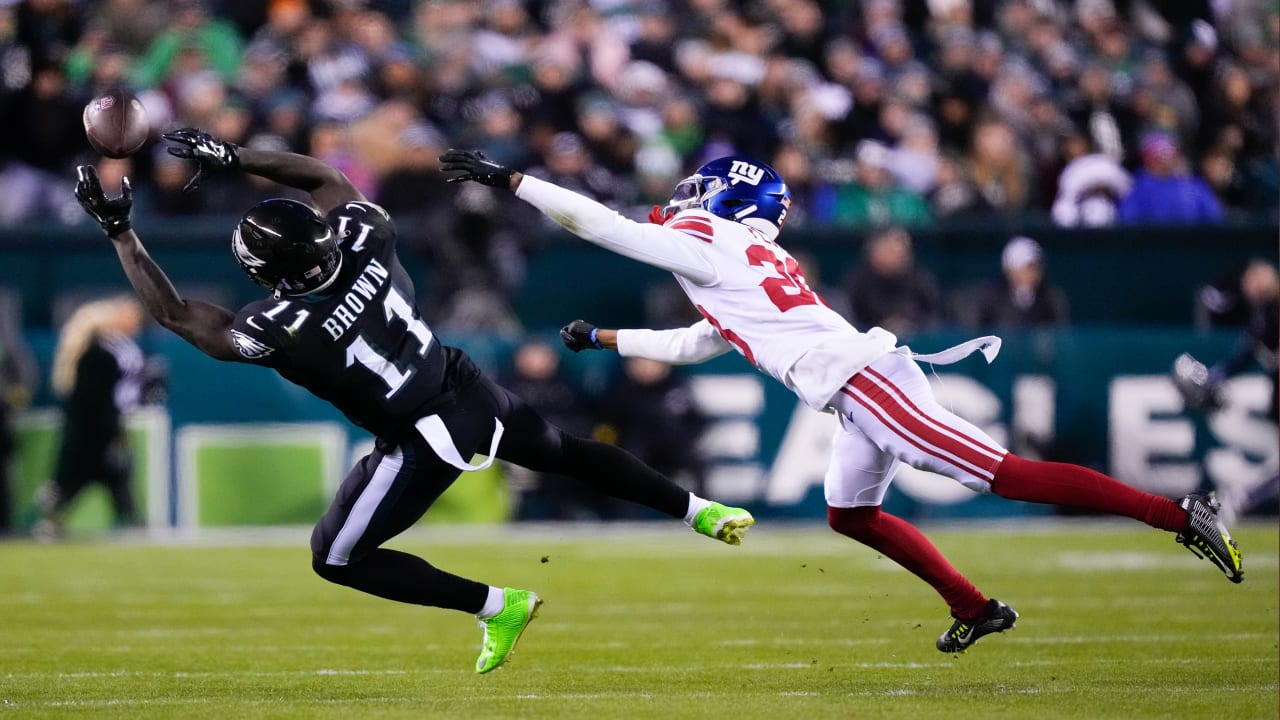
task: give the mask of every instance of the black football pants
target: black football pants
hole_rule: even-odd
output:
[[[441,571],[417,556],[379,547],[415,523],[462,472],[447,460],[414,428],[396,445],[380,440],[374,451],[360,460],[343,482],[331,506],[315,528],[312,537],[313,568],[330,581],[396,601],[454,609],[472,613],[480,611],[487,597],[487,585]],[[459,458],[488,452],[497,417],[506,429],[496,451],[497,458],[534,470],[568,475],[611,496],[641,504],[676,518],[685,516],[689,493],[617,446],[568,435],[549,423],[516,395],[482,376],[436,412]]]

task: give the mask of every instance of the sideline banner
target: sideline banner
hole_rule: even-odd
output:
[[[1231,379],[1226,388],[1226,408],[1209,418],[1187,409],[1167,376],[1172,361],[1184,351],[1212,364],[1237,341],[1233,332],[1202,334],[1181,329],[1077,329],[1048,333],[1005,334],[1002,352],[991,366],[977,356],[936,369],[924,365],[940,401],[1022,456],[1084,464],[1151,492],[1171,497],[1259,473],[1280,453],[1276,426],[1266,416],[1271,380],[1257,371]],[[261,368],[214,362],[170,335],[149,335],[146,350],[164,355],[171,368],[171,393],[166,409],[150,409],[135,422],[139,498],[145,498],[149,527],[314,523],[353,459],[371,440],[326,404]],[[808,409],[780,384],[754,370],[735,354],[699,366],[682,368],[711,424],[700,443],[709,460],[708,493],[720,499],[745,505],[763,517],[824,518],[822,484],[836,418]],[[1052,513],[1052,508],[979,496],[942,477],[904,467],[886,499],[886,510],[914,519],[1009,516]],[[45,408],[19,422],[16,501],[24,525],[32,520],[29,492],[47,473],[57,413]],[[497,466],[476,477],[467,476],[454,487],[468,499],[446,502],[450,521],[490,522],[508,516],[511,504]],[[566,353],[566,370],[586,388],[599,390],[618,365],[612,353]],[[509,362],[513,345],[490,338],[460,338],[456,342],[494,376]],[[910,339],[911,348],[928,353],[967,339],[958,333],[941,333]],[[107,520],[99,507],[85,514],[85,528],[100,526]]]

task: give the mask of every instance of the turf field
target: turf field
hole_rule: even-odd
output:
[[[875,554],[818,527],[757,526],[741,549],[719,545],[674,523],[638,527],[427,528],[398,539],[395,547],[426,553],[439,565],[490,582],[535,588],[547,601],[508,666],[486,677],[473,674],[481,634],[470,616],[388,603],[325,583],[310,572],[305,530],[239,538],[235,541],[157,546],[132,542],[57,545],[0,544],[0,718],[686,718],[1078,718],[1276,719],[1278,712],[1278,532],[1274,523],[1242,527],[1236,534],[1245,552],[1246,581],[1237,587],[1161,533],[1126,524],[1084,523],[999,526],[953,525],[927,528],[934,540],[979,585],[1023,614],[1016,631],[986,638],[964,657],[938,654],[933,640],[950,622],[934,592]]]

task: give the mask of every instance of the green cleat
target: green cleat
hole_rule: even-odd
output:
[[[751,514],[744,509],[729,507],[713,501],[709,506],[701,510],[696,516],[692,526],[698,533],[718,539],[730,545],[740,545],[747,530],[755,521]]]
[[[516,643],[529,623],[536,617],[542,600],[532,591],[504,588],[504,609],[494,617],[479,621],[479,626],[485,630],[481,652],[476,663],[476,672],[482,674],[495,670],[504,664],[512,652]]]

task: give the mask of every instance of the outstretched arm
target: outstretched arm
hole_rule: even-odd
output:
[[[182,298],[158,264],[153,260],[132,228],[129,216],[131,208],[131,188],[126,177],[122,182],[122,195],[115,198],[108,198],[103,191],[95,169],[91,166],[79,166],[75,195],[85,210],[97,220],[111,240],[126,275],[143,304],[155,320],[214,359],[231,361],[240,359],[229,332],[234,316],[230,311],[210,303]]]
[[[195,160],[198,164],[196,173],[185,189],[195,189],[206,172],[235,168],[310,193],[314,203],[324,214],[347,202],[364,201],[365,197],[340,170],[315,158],[290,152],[261,150],[240,147],[194,128],[184,128],[162,136],[176,145],[167,148],[169,153],[179,157]]]
[[[689,327],[658,331],[645,329],[630,329],[620,330],[604,329],[582,320],[576,320],[561,329],[560,334],[564,345],[575,352],[585,349],[604,349],[617,350],[619,354],[628,357],[641,357],[673,364],[694,364],[704,362],[728,352],[732,347],[707,320],[702,320]]]
[[[556,185],[491,162],[475,151],[450,150],[441,157],[443,171],[460,171],[465,173],[451,178],[450,182],[470,180],[494,187],[510,190],[555,222],[581,238],[623,256],[675,273],[700,285],[709,285],[718,281],[718,274],[711,262],[694,243],[680,233],[651,223],[638,223],[587,197]]]

